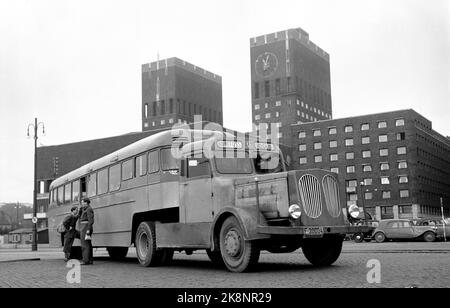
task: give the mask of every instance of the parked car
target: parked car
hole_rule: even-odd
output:
[[[356,233],[353,235],[353,239],[356,243],[360,243],[364,241],[367,242],[371,242],[374,232],[375,228],[379,226],[379,221],[375,220],[362,220],[355,224],[358,225],[362,225],[375,227],[373,229],[364,233]]]
[[[415,225],[420,226],[436,226],[437,230],[436,229],[437,237],[440,238],[444,238],[444,235],[446,238],[450,238],[450,224],[449,219],[441,220],[443,219],[427,218],[421,218],[423,219],[418,219],[413,221]]]
[[[436,226],[424,226],[414,225],[412,221],[407,219],[389,219],[385,220],[380,220],[378,227],[375,229],[373,238],[379,243],[383,242],[387,240],[422,240],[428,242],[433,242],[438,235]]]

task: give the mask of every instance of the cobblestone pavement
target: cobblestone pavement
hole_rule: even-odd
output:
[[[135,258],[134,248],[130,252],[126,261],[110,261],[103,249],[95,252],[96,257],[94,266],[81,267],[81,284],[70,284],[65,280],[69,269],[61,258],[62,254],[59,250],[45,250],[38,253],[6,251],[0,250],[0,287],[176,287],[186,288],[243,287],[256,288],[293,287],[450,287],[450,243],[408,243],[362,244],[345,243],[343,252],[338,260],[333,266],[325,268],[313,268],[299,250],[289,254],[278,254],[262,253],[256,272],[236,274],[214,267],[204,252],[199,252],[187,257],[184,253],[176,253],[172,264],[164,267],[144,268],[140,266]],[[369,270],[366,263],[373,258],[379,260],[381,265],[381,284],[369,284],[366,277]],[[39,261],[11,261],[13,256],[24,259],[23,254],[29,257],[40,257]]]

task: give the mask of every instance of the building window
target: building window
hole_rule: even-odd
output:
[[[410,205],[402,205],[404,206],[399,206],[399,213],[402,214],[412,214],[412,206]]]
[[[314,129],[313,132],[313,136],[321,136],[321,131],[318,129]]]
[[[383,191],[382,194],[382,198],[385,199],[390,199],[391,197],[391,192],[389,191]]]
[[[348,146],[353,146],[354,144],[353,138],[349,138],[351,139],[345,139],[345,145]]]
[[[257,120],[255,121],[260,120],[260,115],[255,115],[255,120]]]
[[[259,110],[260,109],[260,105],[259,104],[255,104],[254,108],[255,110]]]
[[[373,183],[372,178],[367,178],[363,180],[364,184],[364,186],[368,186],[373,184],[371,183]]]
[[[363,172],[371,172],[372,170],[372,166],[370,165],[363,165]]]
[[[332,148],[336,148],[337,146],[337,141],[336,140],[333,140],[329,141],[329,147]]]
[[[370,200],[374,197],[373,196],[372,192],[365,192],[365,200]]]
[[[170,124],[173,124],[174,122],[173,118],[170,118],[169,121]]]
[[[259,99],[259,84],[260,83],[256,82],[254,84],[254,97],[255,99]]]
[[[275,95],[280,95],[281,93],[280,79],[278,77],[275,81]]]
[[[279,107],[280,105],[281,107],[281,101],[276,101],[275,104],[275,106]]]
[[[283,137],[282,132],[278,132],[280,133],[277,133],[277,137],[280,138],[282,138]]]
[[[306,147],[307,149],[306,144],[300,144],[299,147],[299,151],[306,151]]]
[[[328,133],[329,131],[329,135],[333,135],[337,134],[337,130],[336,127],[331,127],[333,128],[329,128]]]
[[[347,152],[346,154],[346,158],[347,160],[351,160],[354,159],[354,152]]]
[[[276,112],[275,113],[275,117],[279,117],[280,113],[278,111]]]
[[[319,163],[322,162],[322,156],[321,155],[318,155],[314,156],[314,159],[315,163]]]
[[[347,127],[346,125],[344,129],[346,134],[347,133],[353,132],[353,126],[351,125],[347,125]]]
[[[304,164],[308,163],[307,162],[307,158],[305,157],[300,157],[299,162],[301,165]]]
[[[388,149],[380,149],[380,156],[388,156],[389,152],[388,154]]]
[[[306,137],[306,132],[304,131],[302,131],[298,133],[298,138],[301,139]]]
[[[161,109],[160,114],[163,115],[165,114],[165,102],[163,99],[160,103],[160,107]]]
[[[165,119],[161,120],[161,125],[165,125],[165,120],[163,120]]]
[[[370,137],[368,136],[364,137],[362,137],[361,142],[363,144],[369,144],[370,142]]]
[[[409,198],[409,190],[400,190],[400,198]]]
[[[365,131],[370,129],[370,125],[367,123],[363,123],[365,124],[361,124],[361,131]]]
[[[339,168],[337,167],[333,167],[329,169],[331,170],[330,171],[337,174],[339,173]]]
[[[346,183],[346,187],[356,187],[357,185],[357,180],[347,180]]]
[[[397,154],[399,155],[406,154],[406,147],[398,147],[397,150]]]
[[[385,121],[381,121],[379,122],[378,123],[378,128],[386,128],[387,126],[387,122]]]
[[[265,89],[265,97],[270,97],[270,85],[269,81],[265,81],[264,87]]]
[[[265,116],[266,119],[268,119],[272,116],[271,115],[270,113],[266,113]]]
[[[390,183],[389,177],[388,176],[385,176],[381,177],[381,184],[385,185],[389,185]]]
[[[338,154],[330,154],[330,161],[337,161],[338,159]]]
[[[170,99],[169,102],[169,113],[173,113],[173,99]]]
[[[408,183],[408,176],[399,176],[399,181],[397,181],[401,184]]]
[[[354,173],[355,171],[355,166],[348,166],[346,167],[347,173]]]
[[[407,169],[407,162],[405,161],[399,161],[398,164],[398,169]]]
[[[148,118],[148,104],[145,104],[144,107],[144,117],[147,118]]]
[[[266,108],[270,107],[269,106],[269,103],[266,102],[264,106]]]
[[[380,163],[380,170],[382,171],[389,170],[389,163]]]
[[[322,143],[320,142],[316,142],[318,143],[314,143],[314,150],[318,150],[322,149]]]
[[[389,141],[388,140],[388,136],[386,135],[379,135],[379,136],[378,138],[380,143],[385,142]]]
[[[405,140],[405,132],[401,132],[396,134],[396,138],[398,141],[402,141]]]
[[[371,156],[371,151],[369,150],[364,150],[366,151],[362,151],[362,157],[365,158],[370,158]]]
[[[404,119],[397,119],[395,124],[397,127],[400,126],[404,126],[405,124],[405,123]]]

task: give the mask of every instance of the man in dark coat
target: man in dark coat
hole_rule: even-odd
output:
[[[75,227],[76,227],[76,223],[78,218],[78,208],[76,207],[72,207],[71,210],[71,214],[64,218],[63,225],[66,231],[62,234],[64,234],[64,248],[63,250],[65,254],[65,260],[66,262],[70,259],[72,246],[75,238],[79,237],[79,234]]]
[[[91,239],[93,230],[94,218],[94,212],[90,204],[90,199],[85,197],[82,201],[82,207],[80,211],[79,217],[80,221],[80,238],[82,250],[82,265],[88,265],[93,264],[93,254],[92,241]]]

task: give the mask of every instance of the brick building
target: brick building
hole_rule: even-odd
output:
[[[416,218],[434,216],[440,216],[440,200],[442,196],[446,215],[450,215],[450,140],[433,130],[431,122],[412,109],[398,111],[292,125],[293,169],[321,168],[337,172],[342,182],[341,193],[345,195],[348,203],[356,203],[378,219],[393,218]]]
[[[278,126],[280,144],[288,144],[291,137],[290,125],[294,124],[328,119],[332,118],[329,54],[309,40],[309,34],[300,28],[297,28],[256,37],[250,39],[251,67],[252,95],[252,122],[258,125],[274,123]]]
[[[176,58],[171,58],[142,65],[142,131],[151,130],[158,128],[170,128],[174,123],[179,122],[190,123],[194,122],[194,115],[202,115],[202,121],[216,122],[223,125],[222,98],[222,90],[221,77],[180,59]]]

